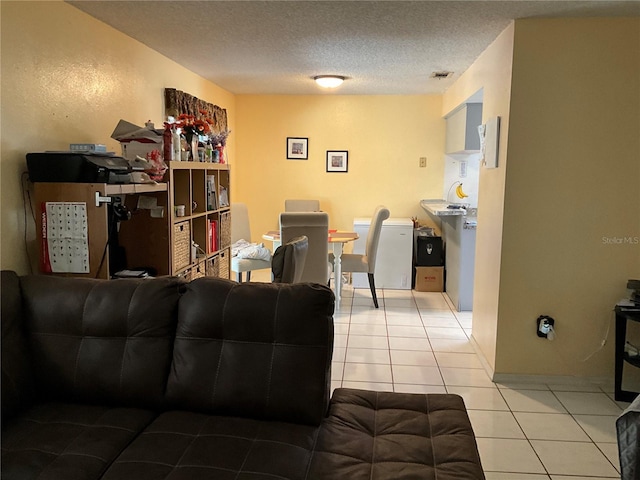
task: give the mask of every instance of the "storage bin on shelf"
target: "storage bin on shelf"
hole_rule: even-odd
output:
[[[186,221],[174,224],[173,229],[174,229],[173,242],[173,270],[179,270],[186,267],[190,264],[191,248],[191,241],[190,222]]]
[[[230,211],[220,213],[220,250],[231,247],[231,215]]]
[[[229,250],[225,250],[220,252],[218,256],[218,262],[219,268],[218,277],[228,279],[230,278],[230,257]]]
[[[176,275],[176,277],[180,278],[187,282],[191,281],[192,277],[192,273],[190,268],[188,268],[184,270]]]
[[[206,275],[209,276],[214,277],[218,277],[219,275],[219,260],[218,256],[214,256],[216,257],[209,258],[206,263]]]
[[[203,259],[196,264],[196,265],[191,268],[191,276],[190,280],[194,280],[194,279],[203,277],[207,274],[206,271],[206,263]]]

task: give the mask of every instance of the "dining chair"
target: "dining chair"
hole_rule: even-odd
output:
[[[308,250],[308,239],[305,235],[293,239],[277,248],[273,255],[272,262],[272,281],[275,283],[299,283],[301,280]]]
[[[299,199],[285,199],[285,212],[320,212],[320,204],[319,200]]]
[[[381,231],[383,221],[389,218],[390,212],[385,206],[378,206],[375,210],[367,236],[365,250],[365,254],[342,254],[341,258],[342,272],[358,272],[367,273],[370,288],[375,308],[379,308],[375,287],[375,282],[374,275],[376,262],[377,252]],[[329,254],[329,259],[332,265],[334,261],[333,254]],[[341,281],[341,279],[335,279],[335,281]]]
[[[243,203],[231,203],[231,238],[232,244],[242,239],[251,242],[251,236],[250,225],[247,206]],[[271,269],[271,262],[263,259],[256,259],[232,257],[231,262],[231,270],[236,273],[236,281],[242,282],[242,273],[246,271],[246,281],[249,282],[251,277],[251,270]]]
[[[282,212],[280,216],[280,238],[283,245],[295,238],[303,235],[308,237],[308,251],[301,279],[302,282],[312,282],[327,285],[330,274],[330,267],[328,263],[328,214],[324,212]]]

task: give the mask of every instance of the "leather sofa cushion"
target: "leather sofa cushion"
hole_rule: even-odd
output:
[[[1,344],[1,365],[2,419],[4,423],[17,413],[31,404],[34,394],[34,385],[30,357],[22,320],[22,301],[19,277],[13,271],[1,271],[1,310],[0,314],[2,339]]]
[[[318,427],[263,421],[234,417],[223,417],[187,412],[174,411],[164,413],[145,430],[113,464],[104,476],[102,480],[152,480],[169,478],[175,480],[209,479],[224,480],[270,480],[277,479],[306,480],[312,451],[317,435]]]
[[[405,394],[344,389],[336,389],[332,398],[329,417],[322,424],[309,475],[309,479],[320,480],[348,479],[353,480],[392,480],[412,478],[426,480],[480,480],[484,478],[473,432],[461,396],[446,394]]]
[[[241,284],[221,279],[201,278],[191,282],[180,302],[178,323],[171,370],[167,388],[167,397],[175,409],[305,424],[318,425],[327,412],[333,339],[333,293],[325,286],[314,284]]]
[[[173,278],[101,280],[39,276],[21,277],[26,327],[31,346],[34,369],[41,398],[46,400],[153,408],[162,404],[171,357],[180,292],[185,283]]]
[[[59,479],[88,480],[99,479],[108,466],[153,419],[155,415],[151,412],[138,409],[116,408],[71,404],[43,404],[32,408],[3,426],[2,439],[2,480]]]

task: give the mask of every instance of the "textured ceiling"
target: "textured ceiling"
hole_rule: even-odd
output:
[[[387,1],[241,1],[133,1],[83,0],[67,2],[235,94],[322,94],[327,92],[314,84],[310,77],[322,74],[339,74],[349,78],[342,86],[329,92],[338,94],[436,94],[444,92],[473,62],[479,55],[515,18],[567,16],[640,16],[640,3],[636,1],[479,1],[403,1],[399,0]],[[441,80],[430,78],[433,71],[454,71],[451,77]]]

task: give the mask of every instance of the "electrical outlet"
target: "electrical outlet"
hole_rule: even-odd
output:
[[[547,338],[551,340],[554,336],[554,328],[555,320],[550,317],[545,315],[541,315],[536,319],[537,325],[537,335],[542,338]]]
[[[427,163],[427,157],[420,157],[419,162],[419,166],[422,167],[426,167]]]

